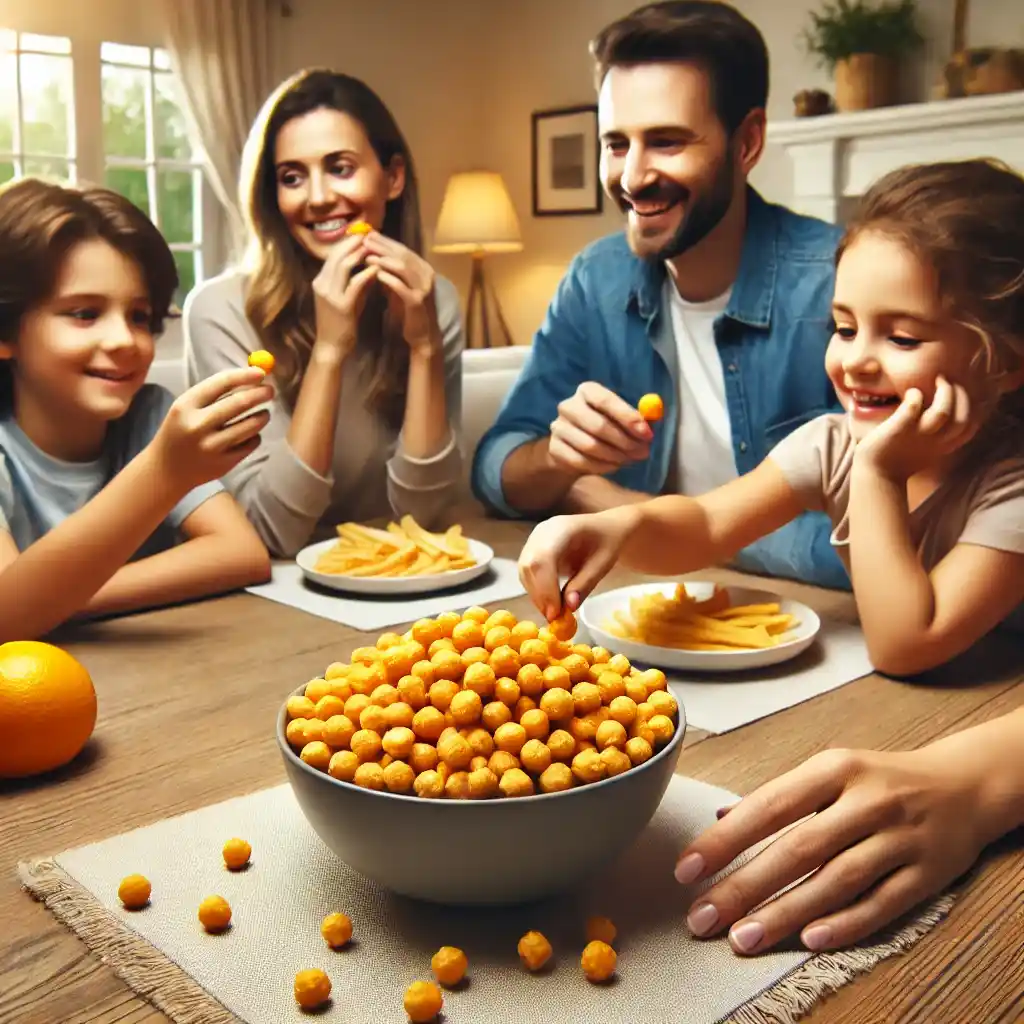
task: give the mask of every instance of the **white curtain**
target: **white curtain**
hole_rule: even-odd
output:
[[[237,252],[242,239],[242,221],[238,206],[237,179],[241,154],[249,129],[265,98],[274,86],[274,63],[271,45],[273,22],[281,16],[282,5],[268,0],[160,0],[166,40],[172,66],[182,86],[187,115],[207,157],[207,173],[211,188],[222,205],[229,228],[232,252]]]

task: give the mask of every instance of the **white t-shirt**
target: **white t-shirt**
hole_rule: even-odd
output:
[[[665,299],[670,310],[678,361],[680,396],[680,413],[676,449],[677,489],[679,493],[694,496],[703,494],[738,477],[732,445],[731,426],[727,404],[723,369],[713,332],[714,321],[726,308],[732,288],[708,302],[690,303],[681,298],[670,277],[665,283]]]

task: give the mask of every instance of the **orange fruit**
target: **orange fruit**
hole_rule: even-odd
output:
[[[642,396],[638,403],[638,410],[646,421],[651,422],[659,421],[663,418],[664,412],[664,406],[663,401],[659,395],[655,394],[647,394]]]
[[[251,367],[256,367],[262,370],[266,374],[271,373],[274,368],[275,362],[275,357],[269,351],[263,350],[256,350],[249,355],[247,364]]]
[[[61,649],[46,643],[34,641],[13,641],[0,646],[0,777],[24,777],[55,769],[69,762],[82,750],[94,729],[97,712],[96,694],[89,673],[76,659]]]
[[[346,230],[346,235],[366,234],[370,233],[373,229],[372,225],[362,220],[358,220],[349,224]]]

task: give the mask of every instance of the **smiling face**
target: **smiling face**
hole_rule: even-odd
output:
[[[361,123],[350,115],[328,108],[321,108],[293,118],[284,124],[278,133],[274,149],[277,205],[290,233],[304,250],[317,260],[324,261],[332,246],[344,238],[348,225],[363,220],[379,231],[383,224],[387,202],[401,196],[405,181],[404,168],[399,158],[388,169],[382,166]]]
[[[95,239],[76,243],[65,256],[52,295],[22,316],[16,340],[0,344],[0,354],[13,361],[16,420],[39,447],[58,458],[94,457],[110,422],[124,416],[145,380],[154,356],[151,301],[139,266],[104,240]]]
[[[681,255],[701,241],[722,221],[744,184],[745,173],[737,167],[736,150],[714,108],[708,75],[694,63],[668,63],[610,67],[599,92],[598,115],[602,146],[600,172],[605,191],[627,215],[627,236],[632,250],[642,258],[665,260]]]
[[[980,365],[974,365],[981,341],[970,330],[953,320],[942,306],[934,272],[903,245],[879,232],[867,231],[858,235],[843,253],[837,270],[833,310],[836,328],[826,354],[826,370],[849,417],[851,433],[857,441],[894,412],[908,390],[916,387],[923,395],[926,408],[932,400],[939,375],[965,388],[975,409],[990,399]]]

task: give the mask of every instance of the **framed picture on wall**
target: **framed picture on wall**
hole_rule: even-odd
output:
[[[598,175],[599,149],[596,106],[590,105],[547,110],[534,112],[532,116],[532,203],[534,217],[601,213],[602,191]]]

